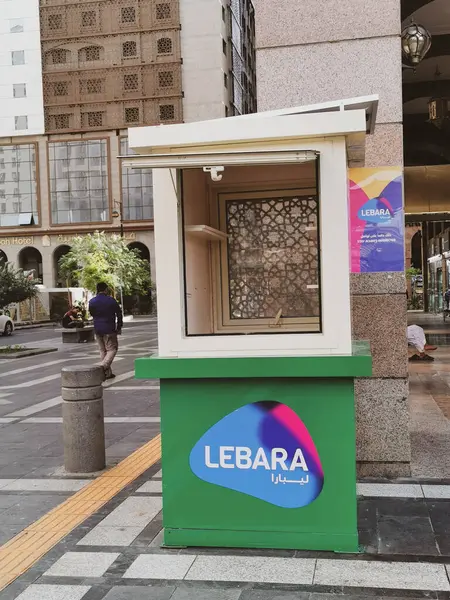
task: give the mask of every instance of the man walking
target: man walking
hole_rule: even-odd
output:
[[[101,360],[105,375],[105,379],[111,379],[115,377],[111,370],[111,366],[118,350],[118,337],[121,333],[123,321],[121,308],[115,299],[108,295],[108,287],[106,283],[97,283],[97,294],[89,303],[89,311],[94,321],[94,328],[100,352]]]

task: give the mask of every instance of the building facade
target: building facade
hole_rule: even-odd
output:
[[[119,234],[122,224],[125,239],[148,259],[153,273],[153,199],[151,170],[130,170],[123,167],[121,157],[128,154],[127,133],[129,127],[203,120],[256,111],[254,12],[251,0],[79,0],[24,0],[20,2],[0,0],[2,32],[12,32],[1,36],[3,46],[0,55],[3,84],[0,101],[0,226],[0,259],[11,261],[26,270],[33,269],[47,289],[63,285],[58,273],[58,259],[70,249],[72,237],[99,230]],[[26,97],[17,99],[19,82],[26,87]]]

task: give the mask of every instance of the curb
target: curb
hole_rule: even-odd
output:
[[[48,353],[55,352],[59,349],[55,348],[47,348],[45,349],[34,349],[26,350],[21,352],[6,354],[0,353],[0,360],[7,359],[18,359],[22,358],[35,356]]]
[[[52,322],[45,322],[47,323],[24,325],[15,325],[14,330],[15,328],[15,331],[26,329],[32,329],[48,327],[52,326],[56,326],[56,324]]]

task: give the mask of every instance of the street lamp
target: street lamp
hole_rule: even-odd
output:
[[[402,45],[402,50],[403,56],[406,61],[408,66],[412,66],[414,68],[424,59],[431,47],[432,37],[426,28],[413,22],[403,29],[401,37]]]
[[[114,201],[114,204],[118,206],[119,207],[118,209],[114,208],[112,212],[112,217],[115,218],[120,218],[120,237],[122,238],[124,237],[123,218],[123,204],[122,200],[120,201]]]
[[[114,205],[118,205],[119,209],[113,209],[112,214],[112,218],[120,218],[120,236],[122,240],[124,236],[123,219],[123,204],[122,200],[118,201],[114,201]],[[122,311],[124,311],[123,296],[123,289],[122,274],[121,274],[120,297],[121,301],[121,305]]]

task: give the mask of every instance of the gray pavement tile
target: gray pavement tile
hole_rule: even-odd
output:
[[[102,600],[167,600],[171,599],[175,588],[172,586],[117,586],[110,590]]]
[[[136,493],[162,493],[162,481],[155,481],[151,480],[147,482],[142,486],[136,490]]]
[[[110,445],[107,445],[106,450],[106,455],[113,457],[128,457],[132,453],[138,449],[143,445],[142,442],[124,443],[118,442],[120,443],[114,443]]]
[[[101,522],[101,526],[144,527],[162,510],[162,499],[157,497],[129,497],[115,509]]]
[[[153,477],[153,479],[158,478],[162,478],[162,470],[159,470]]]
[[[164,531],[165,530],[161,529],[158,534],[154,537],[152,541],[150,542],[149,547],[161,547],[164,541]]]
[[[140,555],[131,565],[122,577],[130,579],[152,579],[175,580],[179,580],[183,579],[190,568],[196,557],[195,556],[170,554],[150,554],[146,555]]]
[[[360,483],[357,486],[357,493],[362,496],[393,497],[400,497],[419,498],[423,497],[422,489],[420,484],[394,484]]]
[[[308,592],[287,592],[275,590],[244,590],[238,600],[309,600],[311,594]],[[328,600],[343,600],[342,596],[337,597],[331,594]],[[324,600],[326,600],[324,596]]]
[[[450,499],[450,485],[422,485],[422,488],[425,498],[434,499]]]
[[[201,588],[193,586],[194,587],[177,587],[171,599],[172,600],[238,600],[241,598],[242,590],[238,589],[217,589],[216,587],[206,588]],[[270,599],[268,595],[264,600],[273,600],[273,595]],[[299,600],[298,594],[294,600]]]
[[[429,517],[420,517],[388,516],[382,515],[378,521],[378,536],[379,540],[378,549],[379,553],[383,554],[424,555],[438,555],[439,553],[436,543],[435,536]]]
[[[386,588],[404,590],[450,591],[450,584],[446,574],[444,565],[428,563],[372,562],[363,561],[331,559],[317,559],[317,564],[314,576],[314,585],[321,585],[357,587]]]
[[[7,509],[1,512],[1,520],[2,524],[14,525],[19,524],[25,527],[61,503],[65,499],[59,495],[55,496],[51,496],[40,494],[38,495],[27,495],[19,496],[17,501]]]
[[[119,556],[119,553],[95,552],[68,552],[61,557],[53,566],[43,574],[46,576],[69,577],[102,577],[105,573]]]
[[[312,584],[316,559],[248,557],[244,556],[217,556],[199,556],[186,576],[186,580],[224,581],[273,583],[288,584]]]
[[[81,600],[91,588],[87,586],[49,585],[43,585],[31,585],[22,593],[18,596],[16,600]]]
[[[2,495],[0,489],[0,512],[1,512],[13,506],[18,503],[22,500],[21,496],[17,494],[6,494]]]
[[[4,524],[2,521],[0,529],[0,547],[6,543],[23,530],[23,525]],[[0,523],[1,521],[1,515],[0,517]]]
[[[90,482],[89,480],[61,479],[46,479],[42,478],[38,479],[33,479],[22,478],[12,481],[2,488],[1,481],[0,484],[0,494],[4,491],[23,491],[74,492],[78,491]]]
[[[136,539],[143,529],[143,527],[130,527],[104,526],[98,525],[91,530],[87,535],[78,542],[78,545],[97,546],[128,546]]]

